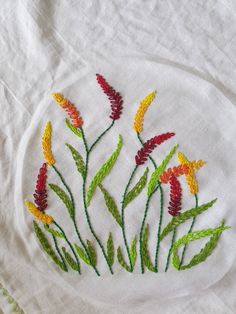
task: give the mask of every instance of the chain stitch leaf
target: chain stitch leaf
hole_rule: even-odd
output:
[[[121,135],[119,135],[119,140],[116,149],[103,165],[101,167],[96,174],[92,180],[88,189],[87,194],[87,205],[88,207],[90,203],[93,195],[97,187],[103,180],[106,176],[111,170],[115,163],[118,157],[122,147],[123,141]]]
[[[35,221],[33,221],[33,225],[35,234],[40,243],[42,248],[46,253],[52,260],[53,262],[59,266],[62,270],[66,271],[64,264],[63,264],[54,251],[48,240],[44,234],[42,230],[39,226]]]
[[[88,257],[87,256],[83,248],[82,248],[76,244],[74,244],[74,246],[76,250],[76,251],[81,259],[88,265],[91,266],[91,264]]]
[[[172,158],[176,151],[178,147],[176,144],[166,156],[159,166],[155,169],[151,176],[150,180],[149,180],[147,192],[148,196],[150,196],[153,191],[154,191],[158,184],[160,177],[165,170],[171,158]]]
[[[144,174],[142,176],[136,184],[126,195],[124,201],[124,208],[131,202],[141,193],[145,186],[146,185],[148,173],[149,169],[147,168],[146,167]]]
[[[133,268],[134,266],[136,261],[137,255],[137,248],[136,250],[137,242],[137,238],[136,235],[132,241],[130,249],[130,255]]]
[[[69,149],[75,162],[78,172],[80,172],[82,176],[83,179],[85,177],[86,167],[83,159],[79,152],[71,145],[67,143],[66,145]]]
[[[146,224],[146,226],[144,230],[142,244],[142,252],[143,260],[144,264],[150,271],[155,272],[155,268],[150,258],[148,250],[148,246],[149,232],[149,224]]]
[[[97,260],[96,251],[92,242],[88,240],[86,241],[87,243],[87,248],[90,259],[92,264],[95,266],[97,265]]]
[[[44,227],[47,232],[55,236],[55,237],[64,238],[64,236],[62,232],[55,230],[54,229],[49,227],[48,225],[44,224]]]
[[[76,271],[78,271],[79,270],[77,262],[75,261],[71,255],[67,252],[65,247],[62,247],[62,251],[66,260],[66,261],[71,268]]]
[[[69,129],[77,136],[80,138],[82,137],[82,135],[81,130],[73,126],[70,122],[68,118],[66,118],[65,121],[66,125],[68,128]]]
[[[58,196],[62,201],[65,205],[68,210],[68,212],[71,218],[75,217],[74,216],[74,210],[73,205],[70,199],[70,198],[66,192],[61,188],[58,185],[50,183],[49,186]]]
[[[112,266],[114,263],[114,254],[115,256],[114,244],[112,236],[112,234],[110,231],[109,236],[107,242],[107,255],[110,266]]]
[[[119,225],[121,226],[122,224],[121,220],[121,216],[119,212],[118,208],[114,199],[104,187],[101,183],[99,186],[99,187],[101,191],[103,194],[105,202],[106,205],[108,210],[114,218]]]
[[[187,269],[192,267],[206,260],[208,256],[210,256],[217,245],[218,242],[221,235],[225,230],[230,229],[228,226],[224,227],[224,223],[221,223],[223,224],[219,227],[212,229],[208,229],[197,231],[192,232],[185,235],[175,242],[172,248],[172,254],[173,252],[172,260],[172,264],[175,268],[179,269],[180,264],[180,260],[177,252],[177,248],[183,245],[191,242],[208,236],[212,236],[210,239],[200,251],[199,253],[194,256],[188,264],[180,267],[181,270]]]
[[[117,252],[117,257],[118,261],[123,268],[127,271],[130,272],[130,268],[125,261],[123,257],[122,252],[120,247],[118,247]]]
[[[178,226],[183,223],[187,220],[196,216],[202,213],[208,209],[213,206],[217,199],[215,199],[198,207],[195,207],[180,214],[172,218],[172,219],[166,226],[163,230],[161,234],[160,239],[163,240],[163,239],[166,235],[172,231]]]

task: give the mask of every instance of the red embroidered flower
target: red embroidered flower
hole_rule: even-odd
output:
[[[42,211],[43,213],[47,206],[47,195],[46,186],[47,174],[46,176],[47,170],[47,165],[45,162],[40,169],[39,172],[37,179],[36,187],[35,192],[33,195],[35,201],[34,201],[37,206],[38,210]]]
[[[169,214],[173,216],[177,216],[181,210],[181,206],[182,192],[181,186],[179,181],[176,176],[172,175],[169,181],[170,185],[170,200],[168,209]]]
[[[110,101],[111,105],[111,113],[110,118],[114,120],[116,120],[120,118],[122,112],[123,106],[123,101],[122,97],[119,92],[115,91],[113,87],[108,84],[108,83],[102,75],[98,74],[96,74],[97,81],[98,83],[101,87],[103,91],[108,97]]]
[[[135,160],[137,165],[141,165],[145,163],[150,153],[155,149],[157,145],[159,145],[170,138],[176,134],[174,133],[170,133],[168,132],[154,137],[144,143],[143,147],[138,151],[135,157]]]

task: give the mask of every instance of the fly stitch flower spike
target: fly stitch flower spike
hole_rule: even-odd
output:
[[[53,93],[52,96],[57,103],[66,111],[71,120],[72,125],[76,128],[80,128],[83,124],[83,120],[81,116],[80,117],[80,113],[77,109],[73,103],[72,103],[61,94],[59,93]]]
[[[55,160],[54,157],[52,153],[51,146],[51,142],[52,128],[51,123],[49,120],[46,124],[43,134],[42,139],[42,147],[45,160],[49,166],[51,166],[55,164]]]
[[[110,117],[111,119],[116,120],[120,118],[122,112],[123,106],[123,101],[122,97],[119,92],[115,91],[113,87],[108,84],[108,83],[102,75],[98,74],[96,74],[97,81],[98,83],[101,87],[103,91],[108,97],[110,101],[111,105],[111,112],[112,110]]]
[[[137,165],[141,165],[145,163],[147,159],[151,152],[155,149],[157,145],[159,145],[170,138],[176,134],[174,133],[170,133],[168,132],[154,137],[144,143],[142,148],[138,151],[135,157],[135,160]]]
[[[46,176],[47,170],[47,165],[45,162],[40,169],[39,172],[37,179],[36,187],[35,192],[33,196],[34,196],[35,204],[36,204],[39,211],[44,212],[44,211],[47,207],[47,195],[46,186],[47,174]]]
[[[181,209],[181,205],[182,191],[180,183],[176,176],[172,175],[169,182],[170,184],[170,200],[168,209],[169,214],[173,216],[177,216],[180,213]]]
[[[50,224],[54,221],[53,220],[52,216],[45,214],[41,211],[31,202],[27,200],[25,201],[25,205],[30,213],[38,220],[45,224]]]
[[[141,133],[143,130],[143,124],[144,116],[148,108],[154,99],[156,95],[157,91],[153,91],[153,92],[149,94],[141,101],[135,116],[134,121],[133,128],[137,133]]]
[[[183,153],[179,152],[178,152],[177,156],[179,161],[181,165],[186,165],[189,167],[189,171],[188,172],[185,176],[187,184],[188,184],[189,188],[191,194],[197,194],[198,192],[198,184],[196,179],[193,165],[191,163]]]

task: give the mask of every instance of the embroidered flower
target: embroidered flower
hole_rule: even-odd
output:
[[[46,214],[41,211],[31,202],[27,200],[26,199],[25,204],[29,212],[38,220],[45,224],[51,224],[53,221],[53,217]]]
[[[47,170],[47,165],[45,162],[40,169],[39,172],[37,179],[36,187],[35,189],[35,193],[33,194],[34,198],[35,201],[34,201],[37,206],[38,210],[40,210],[42,213],[47,207],[47,195],[46,186],[47,174],[46,176]]]
[[[181,210],[181,206],[182,192],[181,186],[179,181],[176,176],[172,175],[169,181],[170,187],[170,199],[168,209],[169,214],[173,216],[177,216]]]
[[[186,157],[183,153],[179,152],[178,152],[177,156],[179,161],[181,165],[186,165],[189,167],[189,171],[188,172],[185,176],[187,184],[188,184],[189,188],[191,194],[197,194],[199,189],[198,188],[198,184],[196,179],[195,174],[194,168],[191,163]]]
[[[51,146],[51,142],[52,128],[51,123],[49,120],[46,124],[43,134],[42,139],[42,148],[45,160],[49,166],[51,166],[55,164],[55,160],[53,155],[52,153]]]
[[[181,176],[182,175],[187,175],[189,171],[189,167],[187,164],[183,164],[170,168],[169,168],[165,171],[164,171],[160,177],[160,182],[165,184],[168,183],[172,174],[177,177]],[[190,162],[193,169],[198,170],[205,164],[207,163],[205,161],[199,160],[195,161],[195,160]]]
[[[142,148],[138,151],[135,157],[135,160],[137,165],[141,165],[145,163],[150,153],[155,149],[157,145],[159,145],[170,138],[176,134],[174,133],[170,133],[168,132],[154,137],[144,143]]]
[[[133,128],[137,133],[141,133],[143,130],[143,124],[144,116],[148,108],[154,99],[156,95],[156,93],[158,92],[154,91],[153,92],[149,94],[141,101],[135,116],[134,121]]]
[[[66,111],[71,120],[72,125],[76,128],[80,128],[83,124],[83,120],[81,116],[80,117],[80,113],[77,109],[73,103],[72,103],[61,94],[59,93],[53,93],[52,96],[57,103]]]
[[[102,75],[98,74],[96,74],[97,81],[98,83],[101,87],[103,91],[108,97],[110,101],[111,105],[111,112],[112,110],[110,117],[111,119],[116,120],[120,118],[122,112],[123,106],[123,101],[122,97],[119,92],[115,91],[113,87],[108,84],[108,83]]]

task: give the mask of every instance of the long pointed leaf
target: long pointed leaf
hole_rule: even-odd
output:
[[[130,249],[130,254],[132,266],[134,267],[136,261],[137,253],[137,247],[136,249],[137,243],[137,239],[135,236],[134,239],[132,241]]]
[[[130,268],[125,261],[123,257],[122,252],[120,247],[118,247],[117,252],[117,257],[118,261],[120,264],[126,271],[131,272]]]
[[[155,268],[150,258],[148,250],[148,246],[149,232],[149,224],[147,224],[144,230],[142,242],[142,252],[143,260],[144,264],[150,271],[155,272]]]
[[[88,265],[91,266],[91,264],[88,257],[83,248],[82,248],[76,244],[74,244],[74,246],[76,250],[76,251],[81,259]]]
[[[178,145],[177,145],[173,147],[171,151],[167,154],[165,158],[161,163],[154,171],[151,176],[150,180],[149,180],[147,192],[148,196],[150,196],[153,191],[154,191],[158,184],[160,177],[165,170],[171,158],[172,158],[176,151],[178,147]]]
[[[111,170],[115,163],[118,157],[122,147],[123,142],[122,139],[121,135],[119,135],[119,140],[116,149],[113,153],[101,167],[96,174],[92,180],[88,189],[87,194],[86,201],[87,199],[87,205],[88,207],[90,203],[93,195],[98,185],[103,181],[106,176]]]
[[[114,263],[114,258],[115,252],[113,240],[112,235],[112,234],[110,231],[109,236],[107,242],[107,256],[109,264],[111,267]]]
[[[180,260],[177,251],[177,249],[181,246],[205,237],[210,236],[212,237],[210,239],[200,251],[200,252],[193,257],[187,265],[182,265],[180,268],[182,270],[190,268],[206,260],[212,253],[216,247],[222,232],[223,232],[231,227],[224,227],[224,223],[223,223],[218,227],[214,229],[208,229],[189,233],[182,237],[173,244],[172,251],[171,251],[173,255],[172,258],[172,265],[177,269],[179,269],[180,263]]]
[[[78,172],[81,173],[82,178],[86,177],[85,176],[86,169],[84,161],[82,157],[78,151],[71,145],[70,144],[66,144],[66,145],[69,149],[75,162]]]
[[[197,216],[202,213],[208,209],[213,206],[217,199],[215,199],[198,207],[193,208],[182,213],[172,218],[172,219],[166,226],[163,230],[160,237],[160,240],[163,240],[164,237],[172,231],[178,226],[183,223],[189,219]]]
[[[122,224],[121,216],[119,212],[118,208],[114,199],[104,187],[101,183],[99,186],[101,191],[103,194],[106,205],[108,210],[114,218],[119,225],[121,226]]]
[[[124,200],[124,207],[125,207],[131,202],[141,193],[145,186],[147,181],[148,169],[147,167],[145,171],[145,172],[136,184],[127,194]]]
[[[66,118],[65,121],[66,125],[68,128],[69,129],[77,136],[81,138],[82,137],[82,133],[81,133],[80,129],[76,128],[70,123],[69,119]]]
[[[97,265],[97,260],[96,251],[91,241],[87,240],[86,243],[87,241],[87,248],[90,259],[92,264],[95,266]]]
[[[55,237],[64,238],[64,236],[62,232],[55,230],[54,229],[49,227],[48,225],[44,225],[45,230],[49,233],[55,236]]]
[[[48,240],[44,234],[42,230],[39,226],[35,221],[33,221],[33,225],[35,234],[40,243],[42,248],[46,253],[52,260],[55,264],[59,266],[62,270],[67,271],[64,264],[62,262],[58,257]]]
[[[69,214],[73,219],[74,216],[74,210],[73,205],[70,199],[70,198],[66,192],[61,188],[58,185],[50,183],[49,186],[58,196],[62,201],[65,205],[68,210]]]
[[[65,247],[62,247],[62,250],[67,263],[68,263],[69,266],[74,270],[78,271],[79,269],[77,262],[76,262],[70,254],[66,251]]]

